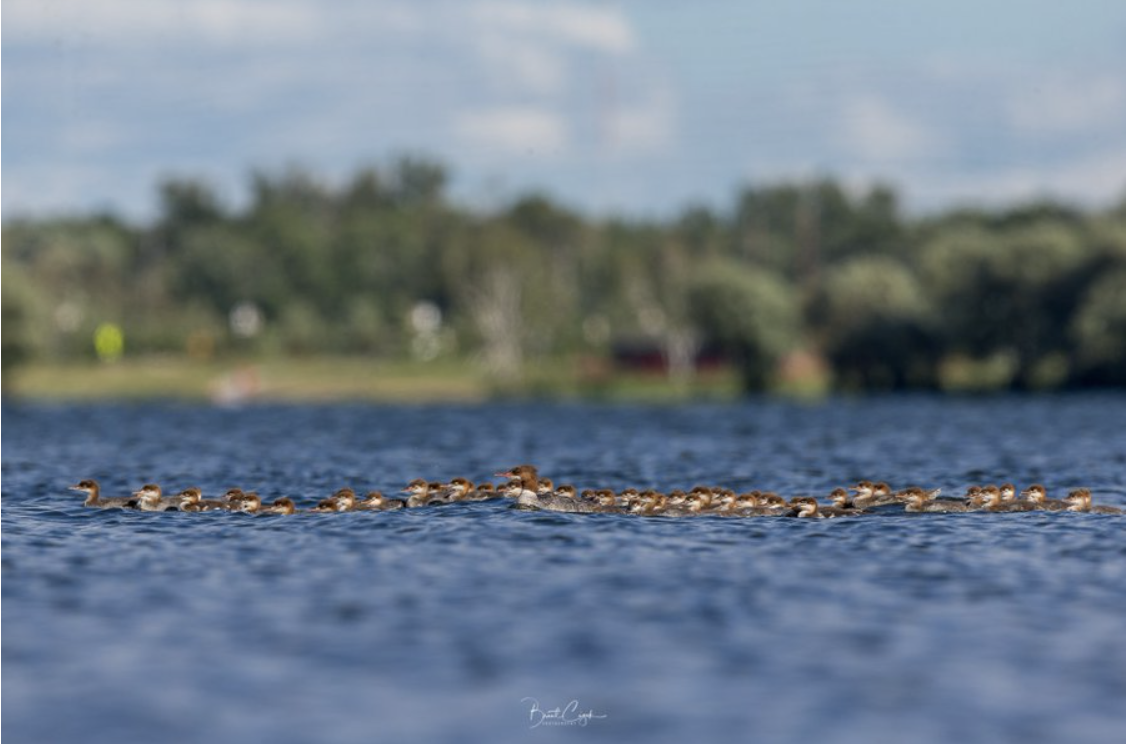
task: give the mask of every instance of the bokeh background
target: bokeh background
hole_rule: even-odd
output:
[[[1051,389],[1125,383],[1125,6],[1121,3],[989,2],[723,3],[625,2],[338,2],[10,0],[3,9],[3,358],[5,391],[41,395],[178,395],[226,400],[257,396],[475,399],[499,393],[686,396],[762,391]]]

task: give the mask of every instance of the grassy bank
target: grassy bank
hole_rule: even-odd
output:
[[[501,390],[476,364],[460,361],[417,362],[317,357],[290,359],[203,361],[182,357],[140,357],[123,359],[113,363],[29,363],[8,372],[3,380],[5,395],[44,400],[151,399],[165,398],[222,402],[250,400],[309,401],[360,400],[384,402],[474,402],[504,395],[633,400],[731,399],[739,393],[737,377],[729,370],[720,370],[677,384],[658,374],[606,373],[596,378],[579,374],[571,360],[533,364],[519,386]]]

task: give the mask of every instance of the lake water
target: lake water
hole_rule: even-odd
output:
[[[234,485],[311,504],[341,485],[395,492],[413,478],[486,480],[495,472],[529,460],[554,480],[590,487],[721,485],[819,495],[862,478],[962,491],[973,482],[1043,482],[1058,496],[1069,486],[1089,485],[1097,503],[1125,505],[1125,398],[1120,394],[963,399],[917,396],[840,400],[813,406],[770,401],[673,407],[522,404],[417,407],[263,405],[229,409],[179,404],[5,405],[3,411],[3,732],[10,742],[228,742],[531,741],[971,743],[1122,741],[1125,731],[1125,519],[1117,516],[1053,513],[868,516],[851,520],[664,518],[524,512],[493,502],[394,512],[258,517],[223,513],[159,514],[84,509],[68,486],[85,477],[100,480],[105,495],[122,495],[154,480],[171,492],[196,484],[213,496]]]

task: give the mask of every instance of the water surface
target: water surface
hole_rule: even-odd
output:
[[[817,494],[864,477],[961,491],[972,482],[1044,482],[1056,491],[1089,484],[1098,503],[1125,504],[1125,402],[1121,394],[950,399],[921,396],[842,400],[815,407],[775,402],[674,407],[510,404],[422,407],[269,405],[230,409],[178,404],[6,405],[3,412],[3,733],[14,741],[312,742],[582,740],[808,742],[1106,742],[1122,740],[1125,714],[1125,519],[1075,513],[888,515],[850,520],[671,518],[531,513],[487,502],[402,512],[256,517],[227,514],[151,514],[83,509],[67,485],[92,476],[113,496],[155,480],[171,490],[198,484],[212,496],[234,485],[311,504],[341,485],[394,492],[414,477],[487,479],[495,471],[529,460],[554,479],[586,486],[686,487],[699,483]],[[577,700],[571,726],[532,726],[532,697],[544,712]]]

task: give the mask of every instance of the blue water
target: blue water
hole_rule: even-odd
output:
[[[115,496],[155,480],[171,490],[199,484],[211,496],[235,485],[311,503],[343,485],[394,492],[415,477],[488,479],[493,472],[530,460],[555,480],[589,487],[721,485],[815,495],[862,478],[963,490],[972,482],[1044,482],[1059,496],[1068,486],[1089,485],[1097,503],[1125,505],[1125,399],[1119,394],[946,400],[928,396],[846,400],[815,406],[771,402],[677,407],[502,404],[467,407],[96,405],[5,404],[3,411],[3,732],[9,742],[352,742],[405,741],[888,742],[1110,742],[1123,740],[1125,713],[1125,519],[1117,516],[1053,513],[868,516],[852,520],[672,518],[534,513],[483,502],[398,512],[255,517],[223,513],[157,514],[83,509],[67,486],[90,476]],[[541,714],[576,700],[561,726]]]

